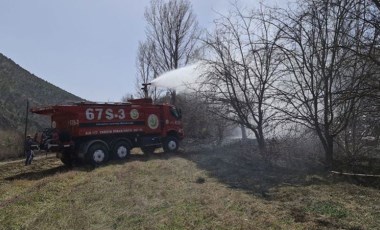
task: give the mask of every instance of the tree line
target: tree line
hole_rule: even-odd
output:
[[[138,68],[137,85],[148,82],[165,72],[201,60],[208,70],[203,77],[204,81],[192,99],[207,106],[207,110],[215,117],[243,126],[252,132],[257,140],[260,152],[265,156],[268,148],[268,140],[276,133],[286,133],[287,129],[293,125],[299,125],[314,132],[324,149],[326,167],[333,167],[334,153],[340,150],[352,155],[368,150],[367,146],[368,138],[379,142],[380,128],[380,2],[376,0],[308,0],[295,3],[288,8],[270,7],[261,3],[254,9],[249,9],[239,6],[238,2],[232,4],[229,12],[214,20],[214,28],[206,31],[200,30],[190,0],[153,0],[145,12],[146,25],[146,40],[140,42],[136,64]],[[156,101],[163,97],[164,91],[152,87],[150,94]],[[174,103],[176,96],[175,91],[171,90],[168,94]]]

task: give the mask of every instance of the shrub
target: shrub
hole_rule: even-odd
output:
[[[23,135],[20,133],[16,131],[11,131],[7,130],[9,131],[0,131],[0,160],[3,160],[12,158],[16,158],[22,156],[23,156]]]
[[[280,136],[267,140],[267,156],[268,160],[277,165],[283,167],[292,168],[296,168],[302,170],[308,170],[312,171],[316,169],[320,169],[323,165],[323,148],[320,143],[318,137],[311,131],[306,129],[302,129],[294,132],[289,132]]]
[[[177,107],[182,110],[183,118],[182,120],[185,132],[186,137],[201,139],[213,139],[221,142],[225,137],[229,135],[231,131],[237,125],[234,125],[230,122],[215,115],[215,113],[211,112],[210,107],[206,104],[199,98],[194,95],[188,94],[178,94],[177,97]]]

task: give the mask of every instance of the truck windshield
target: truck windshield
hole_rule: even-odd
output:
[[[174,108],[176,107],[171,107],[170,110],[171,114],[178,120],[181,119],[181,110],[179,109]]]

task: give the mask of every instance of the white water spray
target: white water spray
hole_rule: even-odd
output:
[[[193,93],[202,86],[202,84],[206,79],[205,77],[209,71],[210,72],[212,68],[206,63],[201,61],[196,63],[183,67],[173,70],[166,72],[162,74],[153,80],[151,81],[151,85],[157,87],[176,90],[177,92],[186,93]],[[238,139],[242,136],[242,132],[240,127],[236,127],[234,131],[235,131],[231,136],[227,138],[230,141],[234,139]],[[248,137],[251,138],[253,137],[253,133],[248,130]]]
[[[176,90],[178,92],[193,92],[199,87],[203,80],[203,77],[206,73],[207,68],[206,67],[207,65],[201,62],[197,62],[197,63],[166,72],[159,76],[150,83],[156,87],[167,88]]]

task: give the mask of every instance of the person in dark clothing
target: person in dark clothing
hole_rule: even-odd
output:
[[[30,135],[28,135],[26,140],[25,143],[25,154],[26,156],[25,165],[30,165],[33,159],[34,155],[34,153],[32,149],[32,145],[34,144],[33,140],[32,140]]]

